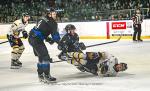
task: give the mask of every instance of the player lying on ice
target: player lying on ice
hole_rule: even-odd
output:
[[[86,47],[83,42],[79,43],[79,37],[77,33],[75,33],[76,27],[74,25],[70,24],[68,24],[65,28],[66,32],[67,32],[63,37],[60,42],[58,46],[58,49],[62,51],[58,56],[61,60],[64,60],[71,64],[75,65],[80,71],[85,72],[89,72],[95,75],[104,76],[116,76],[118,72],[123,71],[125,71],[127,68],[127,64],[125,63],[118,63],[118,59],[112,55],[106,52],[88,52],[84,53],[81,51],[86,49]]]

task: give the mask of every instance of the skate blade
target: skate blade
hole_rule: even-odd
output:
[[[11,66],[10,69],[20,69],[22,67],[18,66]]]
[[[86,72],[86,70],[77,69],[81,72]]]
[[[55,79],[55,81],[44,81],[46,80],[42,81],[45,83],[43,84],[52,84],[57,83]]]
[[[55,81],[48,81],[43,79],[39,79],[39,82],[46,84],[51,84],[56,83],[56,79]]]
[[[44,79],[39,79],[39,82],[44,82]]]

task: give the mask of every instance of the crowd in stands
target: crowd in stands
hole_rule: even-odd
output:
[[[0,2],[0,23],[6,23],[13,22],[14,20],[19,18],[23,12],[28,12],[31,16],[31,21],[36,21],[37,18],[42,16],[43,14],[44,16],[44,11],[49,7],[53,7],[60,11],[58,13],[58,19],[60,22],[77,21],[84,21],[103,20],[112,20],[125,19],[129,19],[131,18],[133,13],[134,13],[135,8],[141,8],[143,14],[145,18],[149,18],[150,16],[149,17],[150,0],[3,0],[3,2]]]

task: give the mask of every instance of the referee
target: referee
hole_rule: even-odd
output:
[[[141,14],[140,9],[137,9],[136,12],[136,14],[132,17],[134,30],[133,37],[133,41],[138,41],[142,42],[143,40],[141,38],[141,31],[142,33],[141,26],[142,21],[143,23],[143,18]]]

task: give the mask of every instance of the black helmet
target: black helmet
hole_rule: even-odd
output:
[[[22,17],[26,17],[24,16],[30,17],[30,15],[26,12],[24,13],[22,13]]]
[[[49,7],[51,8],[46,9],[46,14],[48,14],[52,12],[56,12],[56,11],[53,7]]]
[[[74,25],[70,24],[69,24],[67,25],[66,25],[65,29],[67,33],[69,30],[75,30],[76,28]]]

